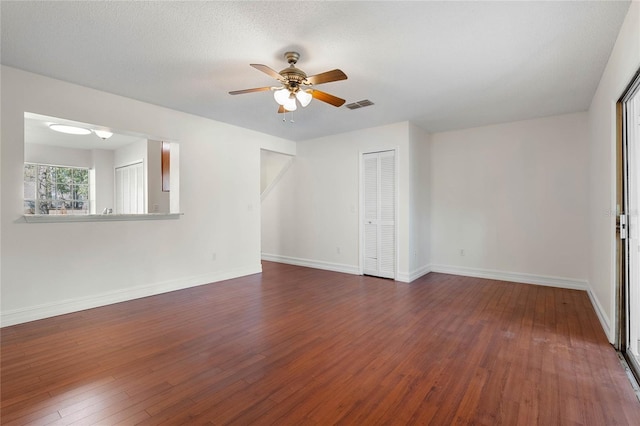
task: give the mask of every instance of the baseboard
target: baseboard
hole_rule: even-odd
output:
[[[359,267],[351,265],[328,262],[286,256],[263,253],[262,256],[263,260],[300,266],[345,273],[358,275],[360,274]]]
[[[425,265],[408,274],[404,273],[397,273],[396,281],[410,283],[423,276],[431,272],[431,265]]]
[[[598,299],[595,295],[590,287],[587,290],[588,296],[600,322],[609,342],[613,344],[615,340],[615,336],[612,335],[612,332],[609,319],[600,303]]]
[[[493,270],[444,265],[431,265],[431,271],[436,272],[457,275],[506,281],[555,287],[582,290],[587,290],[588,286],[586,280],[582,280],[567,278],[548,276]]]
[[[70,299],[2,312],[0,316],[1,327],[8,326],[79,311],[150,296],[235,278],[260,273],[262,269],[260,265],[252,267],[246,267],[220,272],[212,273],[144,285],[126,289],[122,289],[82,298]]]

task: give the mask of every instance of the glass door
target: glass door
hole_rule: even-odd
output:
[[[640,378],[640,74],[638,74],[621,100],[619,112],[621,116],[621,136],[623,160],[623,200],[624,212],[620,215],[618,228],[624,254],[621,271],[619,302],[619,327],[620,331],[618,346],[637,378]]]

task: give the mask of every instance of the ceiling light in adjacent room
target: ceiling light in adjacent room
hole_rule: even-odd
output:
[[[97,136],[102,139],[105,140],[111,137],[113,134],[112,132],[104,130],[93,130],[93,131],[96,135]]]
[[[91,133],[91,130],[75,126],[59,124],[50,124],[49,127],[52,130],[63,133],[77,135],[87,135]]]

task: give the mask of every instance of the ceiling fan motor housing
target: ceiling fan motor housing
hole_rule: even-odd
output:
[[[284,55],[285,58],[290,65],[289,67],[282,70],[279,73],[283,78],[286,86],[289,90],[294,91],[302,84],[306,81],[307,77],[305,72],[295,67],[295,63],[296,64],[300,56],[298,52],[286,52]]]

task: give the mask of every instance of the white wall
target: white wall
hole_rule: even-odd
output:
[[[615,324],[616,319],[615,296],[616,286],[615,255],[616,175],[616,114],[615,107],[616,103],[640,66],[640,2],[632,2],[608,62],[589,109],[589,173],[589,227],[591,239],[589,245],[589,276],[590,294],[610,341],[614,341],[616,329]]]
[[[79,167],[90,168],[93,166],[92,161],[92,154],[90,150],[63,147],[30,143],[25,145],[24,154],[26,162],[73,167]]]
[[[263,258],[352,273],[359,273],[359,173],[360,153],[396,149],[399,185],[398,246],[399,250],[397,273],[399,279],[407,280],[410,275],[410,229],[409,216],[410,212],[409,189],[410,171],[409,122],[394,124],[331,136],[298,143],[296,159],[289,170],[263,201],[262,237],[263,241]]]
[[[294,157],[290,155],[265,150],[261,150],[261,185],[260,190],[262,194],[272,185],[277,181],[290,165]]]
[[[588,166],[586,112],[568,115],[441,133],[431,135],[431,252],[432,270],[437,271],[579,288],[586,288],[587,268],[588,216],[587,172]]]
[[[260,148],[295,152],[295,143],[244,129],[2,66],[1,73],[1,210],[0,225],[2,262],[1,279],[1,316],[2,326],[156,293],[253,273],[260,272]],[[22,182],[24,155],[24,111],[92,123],[100,123],[109,128],[128,130],[140,134],[156,135],[180,143],[180,203],[184,216],[174,220],[67,223],[25,223],[22,219]],[[34,241],[75,241],[53,250],[46,244],[34,244]]]
[[[409,270],[411,274],[406,281],[412,281],[430,271],[431,257],[430,245],[431,241],[431,150],[430,134],[415,125],[410,125],[409,130],[410,152],[410,198],[411,208],[409,220],[410,238],[410,247],[409,251],[410,261]]]
[[[110,208],[115,212],[114,191],[114,150],[93,149],[92,152],[93,184],[89,195],[93,198],[90,204],[92,214],[101,213],[106,208]]]
[[[118,148],[114,151],[114,167],[117,168],[123,167],[142,162],[146,164],[147,158],[147,140],[141,138],[140,140]]]
[[[560,116],[430,135],[420,128],[405,122],[298,143],[297,157],[291,169],[263,201],[262,239],[263,258],[352,273],[359,273],[359,156],[360,152],[398,149],[399,178],[398,257],[397,280],[411,281],[431,270],[467,275],[584,289],[587,285],[588,200],[587,187],[588,160],[587,145],[587,113],[578,113]]]

